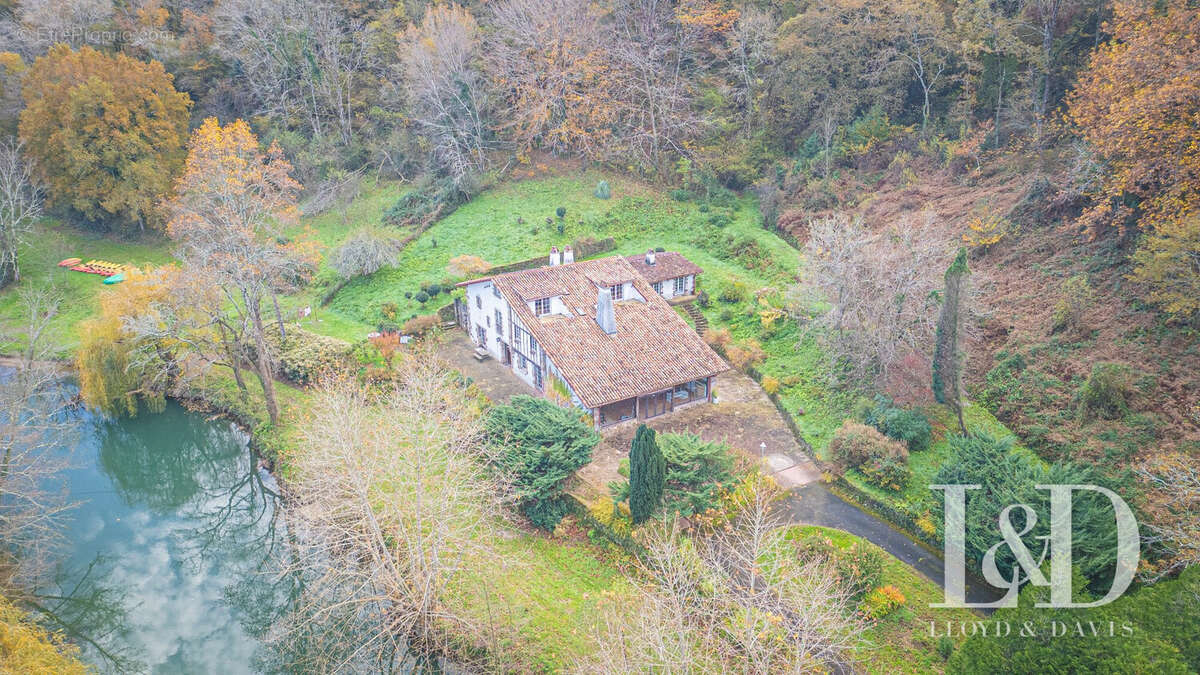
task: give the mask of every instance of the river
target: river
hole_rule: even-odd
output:
[[[225,420],[209,419],[170,402],[163,413],[143,413],[136,418],[111,420],[78,409],[72,412],[73,429],[69,468],[66,473],[67,498],[78,503],[66,518],[69,547],[56,583],[41,590],[46,606],[63,619],[87,659],[103,669],[112,668],[112,657],[135,669],[158,673],[252,673],[260,668],[264,649],[259,637],[286,601],[287,589],[278,588],[272,575],[284,531],[274,477],[259,467],[245,433]]]

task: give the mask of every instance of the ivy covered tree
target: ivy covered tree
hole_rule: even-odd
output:
[[[648,519],[661,505],[665,486],[666,466],[663,454],[656,440],[656,432],[645,425],[640,425],[635,434],[630,453],[630,491],[629,502],[633,523],[641,523]]]
[[[966,434],[961,398],[962,360],[959,345],[959,333],[966,281],[969,272],[965,248],[960,248],[954,261],[945,273],[945,285],[942,306],[937,325],[934,357],[932,361],[932,388],[937,402],[949,406],[957,416],[962,434]]]
[[[121,54],[109,55],[84,46],[77,52],[60,43],[32,65],[25,76],[23,93],[26,105],[20,116],[20,137],[39,177],[47,187],[49,205],[70,210],[87,220],[104,228],[131,231],[159,228],[165,220],[159,206],[185,163],[190,103],[188,95],[175,90],[172,77],[159,62],[146,63]]]

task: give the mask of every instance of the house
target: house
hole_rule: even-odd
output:
[[[465,287],[465,323],[474,343],[539,392],[552,392],[589,412],[598,427],[633,419],[648,419],[688,405],[711,402],[713,377],[729,368],[664,299],[695,291],[695,276],[703,270],[676,253],[649,253],[634,260],[618,256],[575,262],[569,246],[561,252],[553,248],[547,266],[483,277],[458,284]],[[655,284],[663,284],[661,295]]]
[[[693,295],[695,291],[695,279],[703,270],[680,254],[673,252],[657,252],[650,250],[643,256],[632,256],[625,258],[657,294],[667,299]]]

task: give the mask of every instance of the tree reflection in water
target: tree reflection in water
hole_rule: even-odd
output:
[[[72,494],[84,502],[75,516],[71,534],[73,549],[55,590],[43,594],[46,612],[106,670],[152,670],[229,672],[250,671],[260,659],[259,639],[289,602],[291,580],[278,574],[276,564],[285,532],[277,485],[248,447],[246,434],[223,421],[213,421],[170,404],[165,412],[121,420],[103,420],[81,413],[82,443],[76,461],[84,466],[69,477]]]

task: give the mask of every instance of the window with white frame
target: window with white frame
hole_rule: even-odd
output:
[[[663,282],[659,281],[653,283],[652,286],[653,290],[658,294],[662,296],[664,287]]]
[[[551,298],[541,298],[534,301],[534,313],[538,316],[544,315],[550,313],[551,303]]]
[[[683,294],[686,290],[686,277],[678,277],[674,279],[674,294],[678,295]]]
[[[503,317],[502,313],[500,309],[495,309],[495,326],[498,333],[503,334]]]
[[[610,290],[612,298],[615,301],[623,299],[623,284],[617,284],[610,287]]]

